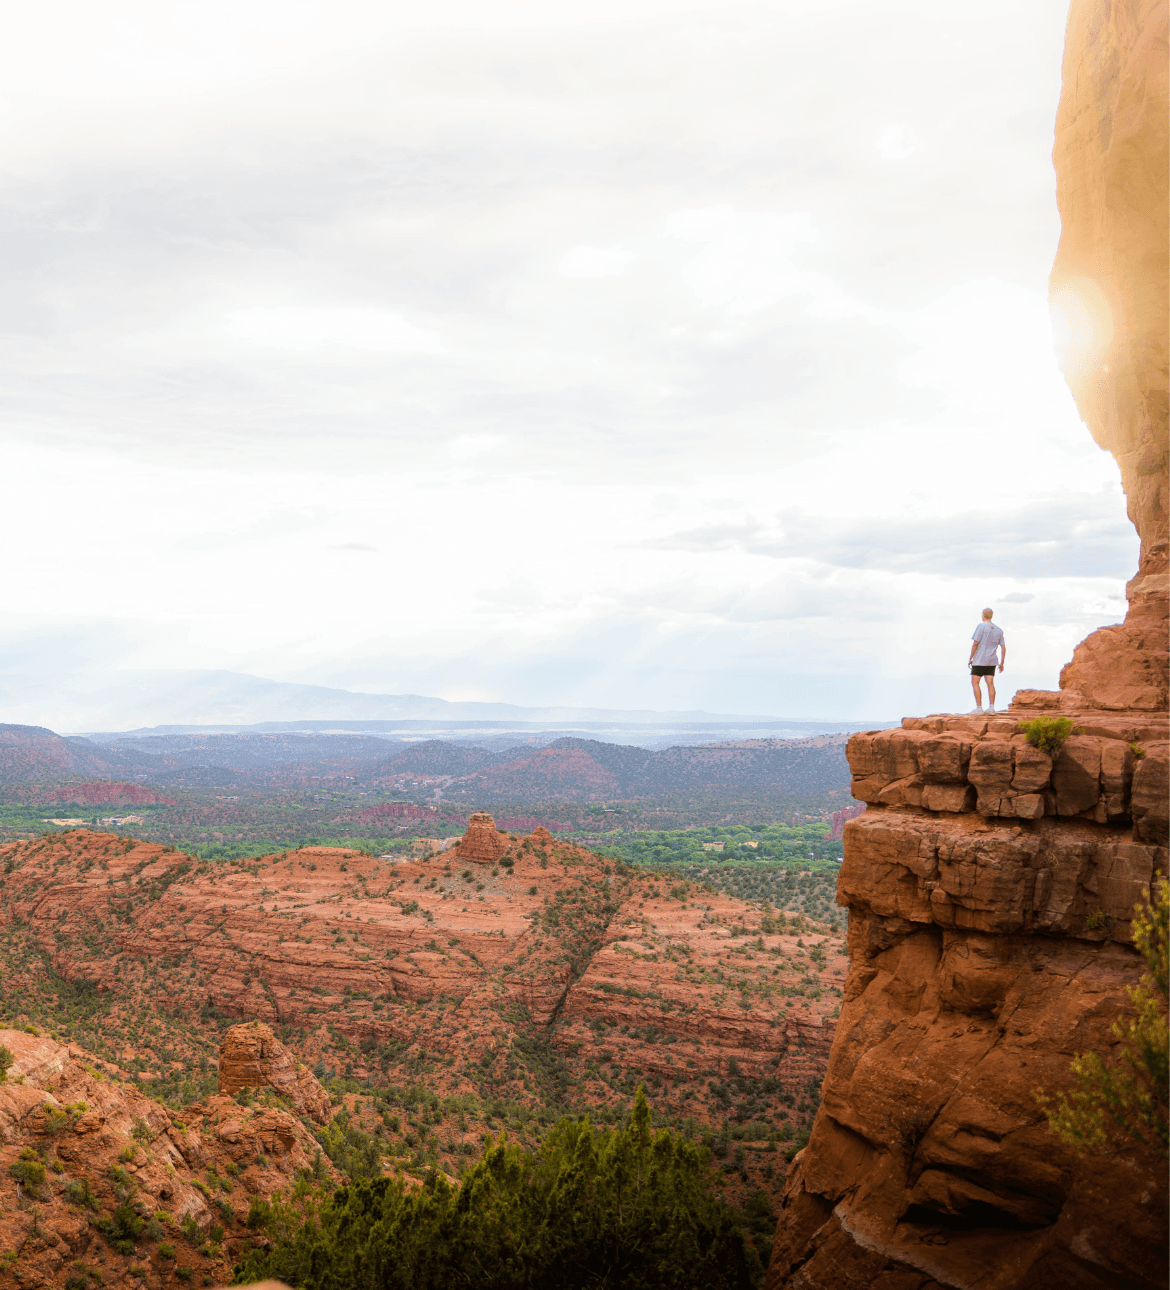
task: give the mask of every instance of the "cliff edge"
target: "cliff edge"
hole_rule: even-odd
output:
[[[1116,455],[1142,550],[1125,622],[1090,635],[1062,672],[1059,692],[1020,691],[1005,716],[906,719],[901,729],[855,735],[848,745],[854,797],[869,803],[864,815],[847,823],[837,902],[849,907],[849,976],[813,1133],[788,1178],[765,1289],[838,1290],[1096,1290],[1167,1285],[1165,1165],[1140,1151],[1088,1158],[1070,1151],[1049,1131],[1033,1092],[1069,1086],[1071,1057],[1091,1049],[1107,1055],[1114,1043],[1111,1027],[1145,968],[1130,939],[1133,907],[1155,874],[1167,870],[1167,42],[1166,0],[1074,0],[1069,18],[1054,158],[1063,231],[1051,281],[1052,302],[1068,321],[1065,374],[1095,439]],[[1079,732],[1052,758],[1027,743],[1018,724],[1046,710],[1075,718]]]

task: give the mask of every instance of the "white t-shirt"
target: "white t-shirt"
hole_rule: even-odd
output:
[[[1004,641],[1004,635],[1001,629],[991,622],[985,620],[978,624],[971,639],[978,643],[972,663],[977,666],[998,665],[998,648]]]

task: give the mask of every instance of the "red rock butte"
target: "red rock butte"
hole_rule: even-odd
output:
[[[1051,1134],[1035,1094],[1069,1088],[1074,1053],[1111,1054],[1113,1026],[1146,968],[1130,936],[1135,904],[1167,863],[1167,495],[1167,194],[1167,6],[1164,0],[1074,0],[1068,23],[1054,157],[1062,233],[1050,284],[1053,304],[1071,320],[1065,375],[1094,438],[1119,461],[1129,512],[1141,539],[1140,568],[1128,585],[1127,620],[1089,635],[1061,673],[1059,691],[1019,691],[1006,714],[905,719],[900,729],[855,734],[847,745],[855,797],[867,803],[865,814],[846,823],[837,901],[849,908],[849,978],[810,1142],[788,1177],[765,1289],[824,1290],[881,1286],[883,1290],[1099,1290],[1167,1286],[1165,1161],[1141,1150],[1079,1156]],[[1028,743],[1019,723],[1046,713],[1071,716],[1078,730],[1053,757]]]
[[[455,852],[459,860],[488,865],[497,863],[508,851],[510,839],[506,833],[497,829],[493,817],[488,812],[475,812],[470,817],[469,826],[462,839],[456,844]],[[541,834],[551,842],[551,836],[541,827],[532,835],[535,840]]]

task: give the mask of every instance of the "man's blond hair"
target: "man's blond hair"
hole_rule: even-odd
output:
[[[991,619],[993,616],[993,610],[990,608],[984,608],[982,612],[982,617],[985,619]]]

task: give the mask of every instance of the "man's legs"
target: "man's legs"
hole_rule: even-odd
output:
[[[976,708],[982,709],[983,705],[983,700],[980,685],[981,677],[973,674],[971,678],[975,701]]]
[[[986,676],[986,680],[989,696],[988,708],[994,708],[996,701],[996,691],[994,681],[994,674]]]

